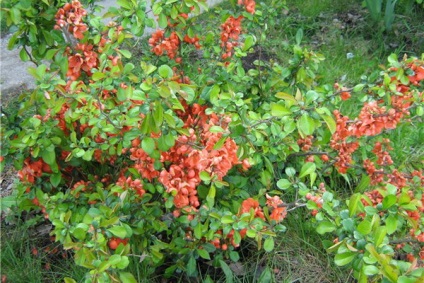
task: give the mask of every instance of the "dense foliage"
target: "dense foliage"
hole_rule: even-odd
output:
[[[89,12],[77,1],[67,2],[21,1],[8,11],[11,22],[31,31],[31,23],[17,20],[36,6],[50,13],[38,26],[37,33],[49,34],[35,42],[30,33],[20,33],[11,40],[25,47],[28,39],[33,45],[33,60],[52,60],[50,65],[41,64],[30,70],[39,85],[22,108],[22,113],[36,111],[15,128],[3,130],[2,163],[14,161],[20,179],[15,193],[19,210],[39,210],[53,225],[52,235],[65,249],[74,251],[75,264],[88,268],[86,282],[136,282],[134,275],[126,270],[130,257],[139,257],[141,265],[165,269],[164,275],[168,277],[183,270],[189,276],[197,276],[201,261],[211,260],[213,266],[228,270],[228,261],[239,261],[238,247],[245,238],[255,239],[258,248],[270,252],[274,249],[274,236],[285,231],[284,218],[296,208],[308,208],[311,214],[304,220],[316,223],[318,234],[333,233],[334,243],[324,243],[335,256],[335,263],[341,266],[349,265],[360,282],[417,282],[424,277],[424,193],[424,179],[421,162],[415,167],[394,163],[390,154],[393,144],[387,137],[389,132],[405,124],[412,126],[423,121],[424,59],[390,56],[388,68],[372,81],[366,81],[351,88],[338,84],[321,86],[317,72],[318,64],[325,58],[301,46],[302,30],[297,33],[288,65],[255,61],[255,68],[245,68],[243,58],[254,51],[257,38],[248,34],[249,28],[261,26],[266,31],[265,17],[278,17],[279,0],[269,9],[252,0],[234,2],[234,11],[221,11],[222,26],[199,35],[202,28],[189,15],[198,13],[207,6],[203,0],[153,1],[152,9],[159,27],[148,39],[149,49],[135,59],[127,48],[135,37],[142,34],[145,26],[152,26],[156,23],[146,16],[146,1],[119,0],[120,9],[111,9],[107,16],[114,16],[114,22],[104,25],[100,18]],[[355,193],[348,196],[329,186],[331,178],[359,176],[361,180]],[[339,111],[340,106],[346,102],[357,103],[362,107],[356,116],[349,117]],[[22,59],[29,59],[29,53],[25,52]]]

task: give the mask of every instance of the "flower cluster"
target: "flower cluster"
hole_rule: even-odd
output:
[[[244,213],[249,213],[252,211],[253,211],[253,215],[258,218],[265,219],[265,217],[262,209],[260,206],[258,201],[252,198],[248,198],[242,202],[240,211],[240,215]]]
[[[266,200],[267,198],[266,204],[272,211],[269,216],[270,220],[274,220],[278,223],[282,221],[286,217],[287,213],[286,207],[284,205],[283,201],[277,196],[272,197],[266,194]],[[258,201],[252,198],[248,198],[242,202],[239,214],[240,216],[244,213],[248,213],[253,212],[254,218],[259,218],[265,220],[264,212]]]
[[[142,197],[146,192],[144,189],[143,183],[142,180],[138,179],[134,179],[134,181],[131,176],[127,177],[127,178],[123,175],[122,174],[116,183],[119,186],[124,189],[129,189],[134,190],[139,197]]]
[[[169,37],[165,37],[165,33],[164,30],[158,30],[152,34],[150,39],[148,41],[149,44],[152,48],[152,52],[158,56],[165,54],[171,59],[175,58],[177,54],[179,45],[180,44],[180,40],[178,36],[175,32],[172,32]]]
[[[287,215],[287,211],[285,206],[283,206],[283,202],[278,196],[274,196],[272,197],[267,194],[266,195],[267,200],[266,205],[271,208],[272,208],[272,211],[270,215],[270,219],[275,221],[278,223],[282,221],[286,216]]]
[[[91,69],[97,67],[98,63],[98,54],[93,49],[93,45],[88,44],[78,43],[75,48],[75,53],[69,56],[68,61],[68,69],[67,76],[73,81],[77,80],[80,76],[82,70],[89,76],[91,76]]]
[[[335,83],[334,86],[335,90],[339,92],[340,94],[340,98],[343,100],[348,100],[351,96],[351,94],[346,87],[341,86],[337,83]]]
[[[365,192],[365,197],[361,199],[362,204],[365,206],[371,206],[375,207],[379,204],[382,203],[384,197],[383,196],[379,190],[376,189],[369,192]]]
[[[140,174],[142,177],[150,181],[151,181],[155,178],[159,177],[159,172],[154,168],[154,164],[155,160],[148,155],[140,146],[141,142],[139,138],[138,138],[134,140],[132,144],[133,146],[130,150],[130,159],[136,162],[133,166]]]
[[[47,164],[41,159],[35,160],[37,161],[33,161],[28,157],[24,162],[24,167],[20,170],[18,172],[18,176],[21,182],[25,182],[34,183],[36,179],[41,177],[43,173],[43,172],[50,173],[52,172],[50,166]]]
[[[307,136],[304,138],[300,138],[297,140],[297,144],[300,146],[302,151],[309,151],[312,145],[313,136]]]
[[[191,37],[190,37],[187,35],[185,35],[183,41],[184,39],[184,42],[194,45],[196,49],[200,49],[201,47],[201,45],[199,43],[199,38],[197,36]]]
[[[414,74],[409,76],[408,77],[409,80],[411,84],[415,85],[419,85],[420,82],[424,80],[424,66],[416,64],[417,63],[412,63],[408,65],[409,69],[413,71]]]
[[[352,155],[356,150],[359,146],[359,144],[357,141],[353,142],[347,142],[347,138],[351,135],[347,127],[347,123],[349,118],[345,116],[342,116],[338,110],[336,110],[332,113],[336,116],[336,130],[333,135],[330,144],[331,148],[332,148],[338,152],[338,156],[336,159],[335,167],[339,170],[340,173],[346,173],[348,168],[352,161]]]
[[[318,191],[313,194],[311,193],[307,193],[305,196],[306,200],[313,202],[316,206],[316,209],[313,209],[311,212],[312,216],[316,216],[317,215],[319,211],[317,211],[323,207],[323,205],[324,201],[322,197],[322,194],[326,192],[325,184],[324,183],[320,183],[319,186]]]
[[[390,145],[390,140],[388,139],[383,139],[382,142],[376,142],[373,150],[372,151],[377,157],[377,164],[382,166],[385,165],[389,165],[393,164],[393,161],[388,151],[393,149]]]
[[[412,63],[406,66],[413,71],[414,75],[408,77],[409,84],[400,83],[396,76],[392,76],[391,81],[396,84],[396,93],[392,95],[390,99],[391,103],[390,107],[380,106],[383,100],[365,102],[357,118],[352,121],[346,116],[342,116],[338,110],[334,111],[337,125],[330,144],[331,147],[339,153],[335,165],[340,173],[346,173],[352,161],[352,155],[360,145],[354,138],[358,139],[364,136],[375,136],[380,134],[385,130],[395,129],[400,121],[410,114],[409,109],[412,104],[413,95],[409,85],[417,85],[420,81],[424,80],[424,75],[423,67]],[[382,174],[384,170],[376,168],[374,163],[368,159],[364,161],[364,167],[372,179],[373,185],[384,180]],[[381,166],[384,165],[391,165],[393,162],[387,152],[381,150],[382,144],[377,144],[373,151],[377,156],[377,164]],[[401,186],[404,182],[404,176],[396,171],[389,175],[390,183]],[[334,87],[342,93],[342,99],[346,99],[350,97],[350,93],[344,88],[335,83]],[[397,68],[392,68],[393,71],[397,71]],[[348,138],[353,141],[347,142]],[[417,94],[422,97],[422,93]],[[390,148],[386,146],[388,151]]]
[[[87,26],[82,20],[87,13],[78,0],[75,0],[70,3],[66,3],[63,7],[59,9],[55,16],[56,22],[55,29],[62,29],[70,33],[77,39],[83,39],[84,37],[83,33],[87,30]]]
[[[247,12],[253,14],[255,13],[255,8],[256,4],[254,0],[238,0],[238,4],[240,5],[244,5]]]
[[[227,118],[218,116],[214,114],[210,115],[205,114],[206,107],[195,104],[192,107],[185,105],[185,112],[180,113],[180,117],[185,121],[185,126],[189,131],[189,136],[181,136],[177,139],[176,143],[168,152],[162,153],[161,161],[166,164],[170,164],[169,168],[161,171],[158,180],[164,185],[168,192],[174,194],[174,203],[177,209],[183,208],[189,206],[194,210],[200,206],[196,188],[201,182],[200,175],[201,171],[207,173],[211,179],[221,180],[233,166],[240,163],[237,157],[237,146],[233,140],[229,138],[225,139],[221,147],[216,147],[217,143],[224,137],[222,132],[214,133],[209,131],[212,126],[219,126],[226,132],[229,120]],[[178,210],[174,214],[179,215],[180,211]]]
[[[377,101],[372,101],[374,102],[365,103],[359,115],[351,125],[350,124],[349,130],[351,134],[357,137],[366,136],[374,136],[380,134],[383,130],[390,129],[394,129],[399,122],[402,117],[401,112],[396,111],[394,108],[387,110],[384,106],[382,107],[378,106]]]
[[[243,18],[243,16],[239,16],[238,18],[233,18],[235,17],[231,16],[221,25],[221,37],[220,35],[221,42],[221,46],[224,50],[224,54],[222,55],[222,59],[226,59],[231,57],[232,55],[233,48],[238,45],[238,40],[242,30],[241,27],[241,22]]]

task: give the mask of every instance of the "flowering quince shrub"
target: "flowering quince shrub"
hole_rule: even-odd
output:
[[[258,69],[244,70],[241,58],[254,48],[256,37],[247,33],[246,26],[263,25],[262,16],[266,9],[254,1],[234,1],[236,12],[221,11],[222,25],[216,30],[203,33],[189,16],[205,8],[205,1],[152,1],[152,10],[157,18],[158,29],[149,36],[144,57],[135,59],[125,47],[133,36],[142,34],[144,27],[155,25],[145,15],[146,1],[117,1],[121,9],[111,9],[106,15],[118,17],[106,27],[99,18],[90,13],[76,0],[57,7],[51,26],[63,36],[50,46],[46,59],[53,60],[49,67],[43,64],[30,70],[39,83],[22,110],[35,109],[35,114],[20,123],[19,128],[3,130],[2,164],[13,159],[18,170],[19,184],[13,197],[18,199],[18,209],[35,209],[53,224],[52,234],[64,249],[73,251],[76,264],[88,268],[86,282],[136,282],[134,275],[127,270],[131,257],[137,258],[140,265],[161,269],[167,278],[184,270],[188,276],[197,276],[201,261],[211,261],[214,266],[228,270],[227,261],[239,261],[239,247],[246,238],[255,240],[259,249],[271,252],[274,248],[274,236],[286,230],[284,219],[297,208],[310,209],[308,220],[316,223],[318,233],[333,233],[334,243],[324,243],[335,256],[335,264],[349,265],[360,282],[417,282],[423,277],[424,205],[422,170],[410,170],[395,163],[391,157],[392,142],[388,138],[390,131],[404,124],[414,125],[423,121],[424,61],[416,58],[398,60],[394,55],[389,58],[390,66],[377,81],[348,88],[337,84],[333,86],[320,85],[316,74],[321,56],[301,47],[301,30],[296,36],[292,57],[286,65],[258,63]],[[327,183],[333,172],[347,176],[362,176],[357,192],[346,199]],[[338,110],[342,101],[361,100],[362,108],[357,116],[349,117]],[[197,51],[207,63],[189,58]]]

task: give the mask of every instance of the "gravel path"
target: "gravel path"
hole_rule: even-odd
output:
[[[7,48],[8,41],[11,36],[7,36],[1,39],[0,62],[0,92],[3,97],[15,92],[20,89],[30,89],[35,87],[34,79],[27,71],[28,67],[34,67],[34,64],[30,62],[22,62],[19,57],[19,49],[9,50]],[[104,0],[97,3],[102,6],[106,9],[109,7],[116,5],[116,0]],[[223,1],[224,0],[208,0],[209,6],[212,6]],[[146,32],[151,32],[151,30]]]

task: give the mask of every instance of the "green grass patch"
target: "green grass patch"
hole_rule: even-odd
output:
[[[15,225],[5,225],[3,221],[0,233],[1,237],[1,275],[6,277],[8,282],[20,282],[37,283],[41,282],[50,283],[63,282],[63,278],[67,277],[74,278],[77,282],[81,282],[86,272],[84,268],[76,266],[72,260],[69,260],[71,254],[64,250],[58,244],[53,242],[48,235],[48,232],[41,235],[38,233],[36,227],[29,227],[27,222],[18,221]]]

